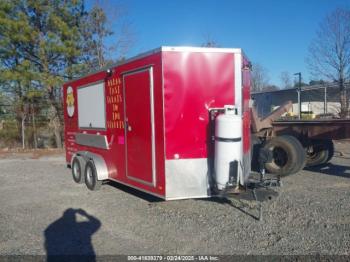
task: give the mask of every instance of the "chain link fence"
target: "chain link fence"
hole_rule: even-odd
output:
[[[302,118],[314,119],[315,118],[340,118],[341,114],[341,92],[337,84],[322,84],[324,85],[306,86],[302,87],[300,92],[301,110]],[[298,88],[292,88],[290,89],[285,89],[273,91],[259,92],[252,93],[252,99],[254,100],[259,116],[263,117],[267,115],[275,109],[287,101],[292,101],[293,106],[288,113],[289,116],[294,117],[298,116],[299,112],[298,93]],[[349,108],[350,100],[350,83],[346,83],[345,85],[347,106],[348,110],[341,118],[350,118],[350,112]]]

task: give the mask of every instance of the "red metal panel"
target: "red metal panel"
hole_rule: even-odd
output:
[[[64,110],[65,126],[66,160],[69,164],[72,155],[77,151],[86,150],[101,155],[107,164],[110,178],[139,189],[153,193],[164,197],[165,193],[164,162],[165,158],[164,154],[163,117],[162,69],[161,60],[161,53],[156,53],[113,68],[112,76],[108,76],[105,71],[99,72],[71,82],[64,84],[63,88],[64,100],[64,108],[68,106],[66,100],[67,96],[66,91],[68,86],[72,86],[75,99],[75,113],[73,117],[68,117],[66,110]],[[155,132],[156,178],[156,187],[150,186],[128,178],[125,172],[126,167],[125,148],[124,109],[124,96],[122,88],[122,77],[123,73],[133,70],[146,67],[147,66],[153,66],[154,98]],[[107,130],[99,130],[79,129],[78,124],[77,112],[78,104],[76,91],[77,87],[94,83],[95,82],[105,80],[106,106],[106,110]],[[110,148],[107,150],[84,146],[79,145],[75,143],[75,133],[81,133],[106,135]]]
[[[152,141],[151,108],[151,88],[150,70],[148,69],[124,75],[123,80],[125,96],[125,118],[127,122],[126,134],[127,177],[134,178],[149,183],[153,183],[152,172]]]
[[[234,104],[234,54],[230,53],[198,52],[163,52],[164,101],[165,119],[166,147],[166,159],[183,158],[206,158],[208,149],[208,109],[215,107],[222,107],[229,104]]]

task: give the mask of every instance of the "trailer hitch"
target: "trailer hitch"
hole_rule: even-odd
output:
[[[241,211],[259,221],[263,221],[263,202],[271,199],[278,196],[278,192],[272,188],[282,187],[282,183],[280,177],[272,178],[271,177],[267,178],[263,169],[262,168],[258,179],[251,179],[247,181],[245,187],[241,188],[237,187],[229,187],[218,195],[227,199],[234,198],[241,200],[253,200],[258,206],[258,216],[254,215],[247,213],[249,212],[244,211],[239,208]]]
[[[236,185],[228,185],[225,189],[220,192],[216,191],[218,197],[228,199],[233,206],[232,198],[239,200],[243,204],[241,200],[254,201],[258,206],[258,215],[251,214],[244,210],[243,211],[240,207],[234,206],[244,213],[250,216],[259,221],[263,221],[263,206],[262,202],[269,200],[278,195],[277,191],[273,190],[273,188],[280,187],[282,186],[281,178],[279,175],[276,177],[267,177],[265,169],[265,164],[271,162],[273,158],[272,151],[262,148],[259,150],[258,159],[259,171],[253,175],[251,173],[250,177],[243,187]],[[245,205],[246,208],[249,205]]]
[[[271,162],[273,158],[273,154],[272,151],[264,148],[260,148],[258,158],[259,169],[260,177],[260,186],[265,187],[278,187],[282,186],[281,178],[279,174],[276,178],[265,178],[266,173],[265,168],[265,164]]]

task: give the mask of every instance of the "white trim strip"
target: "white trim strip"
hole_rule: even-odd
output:
[[[225,53],[237,53],[241,54],[242,52],[243,51],[239,48],[218,48],[200,47],[182,46],[177,47],[167,46],[162,46],[161,49],[161,51],[165,51],[186,52],[206,52]]]
[[[235,81],[234,85],[235,85],[234,89],[235,105],[235,106],[238,110],[238,115],[242,116],[242,69],[241,71],[242,64],[242,55],[240,54],[235,54],[234,57],[234,68],[235,72],[234,73]]]

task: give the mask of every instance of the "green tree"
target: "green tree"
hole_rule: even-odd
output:
[[[30,120],[35,131],[35,115],[38,110],[37,105],[42,104],[48,107],[46,111],[51,129],[54,135],[57,147],[62,147],[62,117],[61,86],[63,82],[79,76],[84,72],[103,67],[111,64],[117,47],[121,56],[130,45],[132,39],[126,26],[122,26],[122,32],[111,45],[106,45],[106,39],[112,36],[113,32],[108,27],[108,20],[103,8],[96,4],[89,13],[85,9],[84,0],[73,0],[69,1],[57,0],[0,0],[0,82],[5,84],[13,101],[20,133],[24,142],[25,122]]]
[[[85,50],[88,55],[88,63],[91,70],[102,68],[113,63],[112,59],[106,59],[106,53],[108,52],[108,48],[105,43],[104,39],[112,35],[112,31],[106,27],[107,17],[105,13],[101,7],[95,5],[89,13],[87,17],[86,22],[83,26],[83,35],[90,41],[86,41],[84,46]]]
[[[65,79],[72,78],[81,71],[79,63],[82,59],[80,48],[82,38],[79,32],[79,26],[85,14],[83,2],[78,0],[70,1],[40,0],[3,0],[0,4],[0,51],[1,65],[0,78],[11,83],[12,90],[18,104],[18,114],[22,123],[22,141],[24,132],[24,121],[28,114],[28,93],[39,89],[44,90],[47,96],[49,104],[49,113],[50,125],[54,133],[57,147],[61,147],[61,117],[59,113],[60,101],[56,89],[60,87]]]
[[[96,1],[93,6],[84,19],[84,23],[81,24],[80,30],[84,39],[82,48],[85,55],[85,63],[88,67],[89,71],[93,71],[110,66],[111,65],[124,59],[127,52],[133,44],[134,40],[134,37],[131,31],[129,22],[125,21],[126,10],[112,2],[106,4]],[[115,28],[119,28],[119,32],[115,32],[110,28],[113,23]]]

